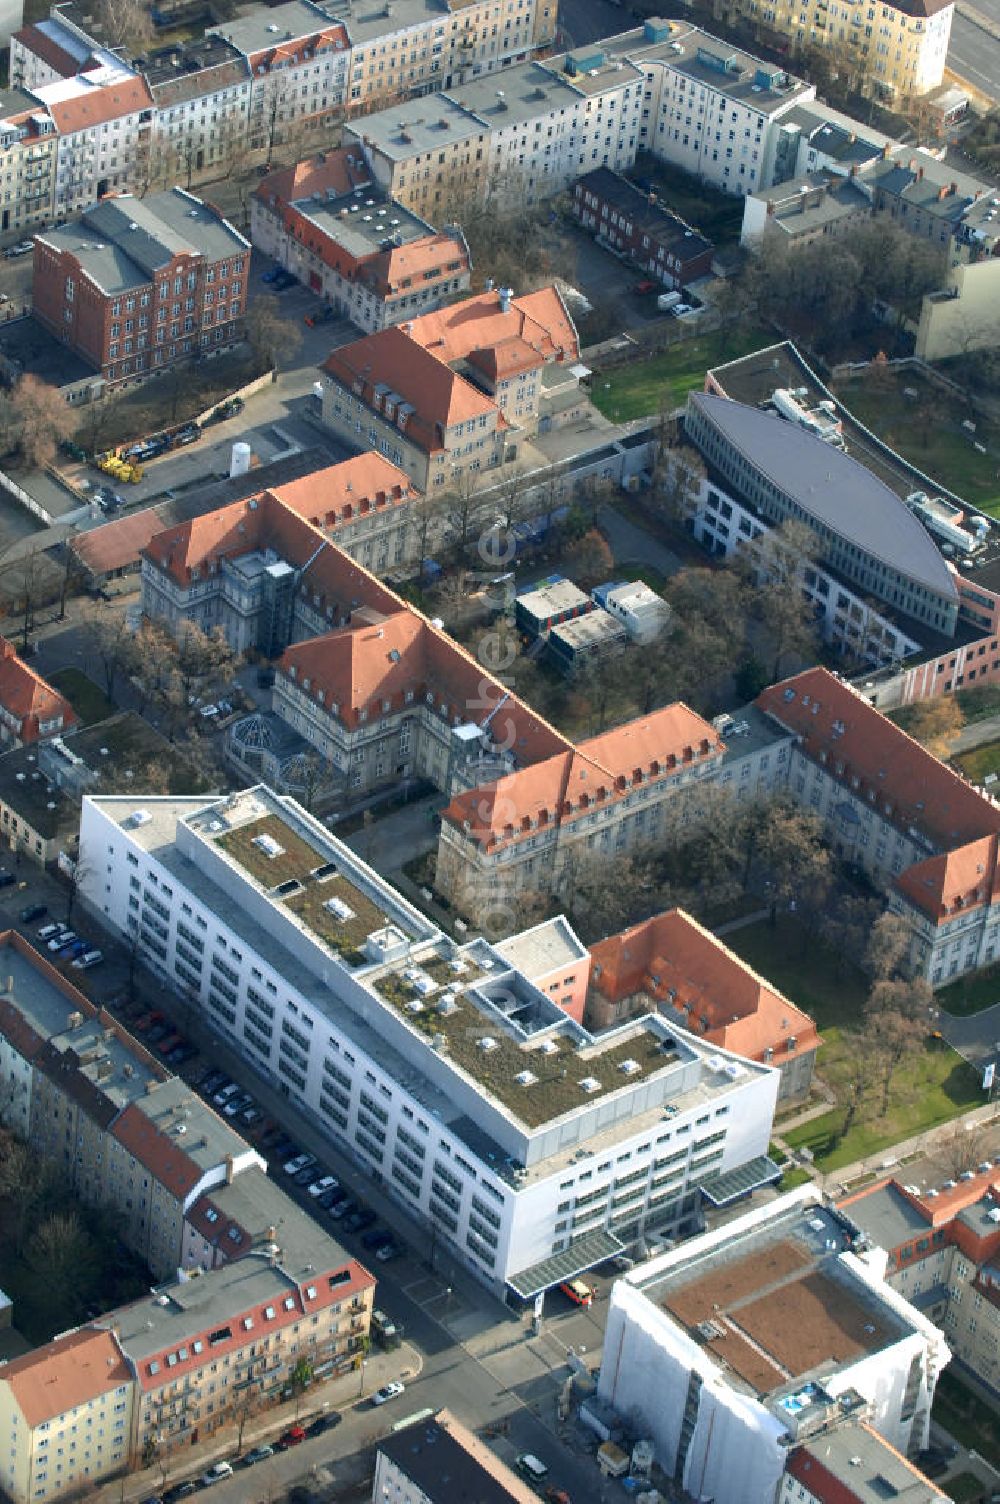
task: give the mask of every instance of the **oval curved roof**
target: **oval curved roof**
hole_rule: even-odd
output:
[[[729,442],[757,469],[814,518],[862,550],[941,595],[958,601],[958,591],[954,576],[930,536],[899,495],[859,462],[834,446],[770,412],[710,394],[692,393],[690,399],[720,430]]]

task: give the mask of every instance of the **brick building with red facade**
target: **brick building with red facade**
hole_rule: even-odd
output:
[[[115,386],[129,384],[194,355],[222,350],[241,340],[249,271],[250,244],[218,212],[183,190],[176,188],[140,201],[129,195],[108,197],[86,212],[79,221],[46,231],[35,238],[33,291],[35,316],[54,335]]]

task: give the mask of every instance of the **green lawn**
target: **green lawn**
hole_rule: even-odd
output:
[[[683,405],[689,392],[703,387],[706,370],[725,361],[735,359],[774,341],[773,332],[757,328],[751,331],[715,331],[680,341],[669,349],[650,358],[643,357],[629,364],[603,372],[596,369],[591,382],[591,399],[600,412],[613,421],[625,421],[656,414],[663,409]]]
[[[1000,1465],[1000,1417],[995,1410],[968,1388],[956,1374],[949,1369],[943,1373],[937,1384],[932,1417],[964,1446],[975,1451],[993,1466]]]
[[[978,1075],[944,1043],[929,1040],[926,1047],[900,1069],[893,1080],[889,1112],[882,1117],[879,1087],[874,1088],[845,1139],[836,1142],[845,1111],[839,1107],[781,1135],[791,1149],[809,1148],[821,1170],[835,1170],[955,1117],[982,1102]],[[817,1071],[838,1097],[854,1071],[853,1049],[843,1031],[860,1025],[868,987],[861,971],[827,952],[795,921],[785,916],[774,928],[765,921],[727,935],[725,942],[759,972],[814,1018],[824,1039],[817,1060]]]
[[[953,763],[972,781],[981,784],[991,774],[1000,774],[1000,741],[985,742],[977,747],[952,758]]]
[[[84,725],[93,725],[115,714],[115,707],[100,688],[79,669],[70,667],[51,674],[49,682],[67,698]]]
[[[994,966],[957,981],[936,992],[936,1001],[941,1008],[954,1016],[964,1016],[977,1013],[1000,1002],[1000,966]]]
[[[969,409],[945,392],[923,384],[918,374],[908,370],[898,374],[889,373],[877,384],[860,377],[836,384],[836,394],[848,410],[909,462],[975,506],[994,515],[1000,515],[1000,480],[997,476],[1000,433],[979,417],[974,437],[961,427]],[[904,387],[920,391],[918,400],[903,397]],[[991,452],[984,455],[974,448],[974,440],[986,445]],[[927,404],[934,408],[933,421],[928,420]]]
[[[738,930],[724,937],[725,943],[813,1018],[820,1030],[860,1023],[867,994],[866,979],[858,968],[829,953],[794,920],[783,915],[773,927],[766,920]]]
[[[888,1113],[881,1115],[881,1086],[875,1086],[845,1138],[839,1137],[845,1111],[840,1106],[782,1135],[791,1149],[809,1148],[819,1168],[827,1173],[889,1148],[902,1141],[952,1119],[982,1103],[979,1075],[944,1043],[929,1041],[926,1047],[898,1069],[893,1079]],[[838,1097],[854,1071],[854,1049],[838,1029],[825,1030],[817,1068]]]

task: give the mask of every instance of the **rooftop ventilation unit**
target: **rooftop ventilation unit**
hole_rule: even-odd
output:
[[[344,922],[356,917],[355,911],[350,908],[341,898],[335,896],[324,902],[323,907],[339,919]]]
[[[597,1078],[591,1077],[586,1077],[579,1082],[581,1090],[588,1094],[595,1094],[601,1090],[601,1083]]]
[[[551,1055],[556,1053],[558,1049],[556,1042],[551,1039],[545,1039],[540,1046],[540,1053],[547,1055]]]
[[[524,1070],[516,1075],[515,1080],[517,1084],[526,1087],[536,1083],[538,1078],[529,1070]]]
[[[498,1040],[490,1036],[483,1036],[478,1041],[478,1048],[484,1053],[488,1054],[493,1052],[499,1048]]]
[[[641,1066],[636,1060],[629,1058],[620,1062],[618,1068],[622,1073],[628,1076],[632,1076],[640,1072]]]
[[[284,848],[269,834],[263,833],[252,838],[252,844],[259,848],[271,861],[284,854]]]
[[[410,999],[406,1005],[406,1011],[411,1014],[421,1014],[424,1010],[424,1004],[420,1001],[416,999]]]
[[[134,812],[127,823],[131,828],[139,828],[152,822],[152,815],[146,810],[141,809]]]

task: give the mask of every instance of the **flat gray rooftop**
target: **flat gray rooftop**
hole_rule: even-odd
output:
[[[363,258],[388,247],[384,244],[390,239],[397,246],[409,243],[434,233],[433,228],[417,215],[370,186],[335,197],[311,196],[294,199],[292,205],[322,233],[338,243],[354,258]]]
[[[857,1225],[877,1247],[890,1251],[923,1233],[929,1235],[930,1223],[911,1203],[898,1187],[890,1182],[871,1191],[842,1208],[844,1215]]]
[[[242,52],[249,53],[267,51],[288,40],[311,36],[334,25],[339,18],[332,18],[308,0],[285,0],[285,3],[270,7],[253,8],[246,14],[214,26],[211,30],[227,39]]]
[[[703,411],[736,451],[815,521],[889,567],[897,569],[942,596],[957,602],[958,594],[953,575],[926,529],[905,505],[900,497],[858,460],[769,411],[705,393],[691,393],[688,403]]]

